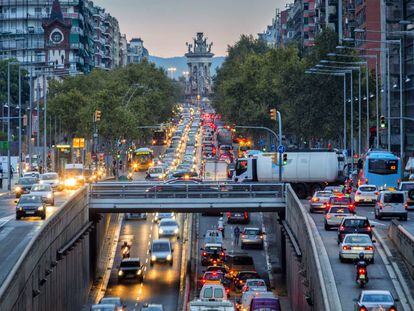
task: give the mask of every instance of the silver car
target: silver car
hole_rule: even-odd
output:
[[[387,290],[363,290],[360,294],[358,298],[354,300],[355,302],[355,311],[364,310],[370,311],[373,310],[397,310],[395,306],[395,302],[398,302],[398,299],[395,299],[391,293]],[[365,307],[365,309],[362,308]]]
[[[332,192],[330,191],[316,191],[310,200],[310,213],[312,213],[318,210],[324,211],[325,210],[325,206],[324,204],[328,202],[330,197],[332,196]]]
[[[342,205],[333,205],[327,212],[325,216],[325,219],[324,224],[325,230],[329,230],[333,227],[339,227],[344,217],[352,216],[353,215],[349,207]]]
[[[160,221],[158,227],[158,233],[159,237],[168,236],[176,236],[178,239],[179,237],[179,226],[176,220],[175,219],[171,219],[165,218],[161,220]]]
[[[172,254],[173,250],[170,241],[167,239],[157,239],[159,240],[154,240],[151,246],[150,252],[151,258],[150,262],[150,266],[153,266],[155,262],[164,263],[168,263],[171,267],[173,264],[173,259]]]
[[[51,185],[47,184],[35,184],[31,187],[30,194],[38,196],[40,196],[45,203],[49,204],[54,205],[54,194]]]
[[[258,247],[262,249],[263,247],[263,241],[264,233],[258,228],[244,228],[241,235],[241,248],[243,249],[247,247],[245,246],[254,246]]]
[[[401,191],[384,191],[379,194],[377,202],[375,208],[375,218],[380,219],[383,217],[395,217],[400,219],[406,221],[408,217],[406,197],[405,192]]]
[[[365,204],[368,205],[370,204],[375,205],[376,201],[377,201],[377,197],[379,193],[377,187],[374,185],[363,185],[359,186],[355,194],[354,199],[355,205],[361,205]]]

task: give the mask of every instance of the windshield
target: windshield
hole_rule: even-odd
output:
[[[377,190],[376,187],[370,186],[363,186],[359,187],[359,190],[363,192],[373,192]]]
[[[248,281],[247,284],[248,286],[255,287],[265,287],[266,285],[264,281],[260,280],[255,280],[253,281]]]
[[[136,156],[138,162],[143,164],[151,161],[152,157],[148,154],[140,154]]]
[[[362,300],[362,302],[373,302],[392,303],[393,301],[393,299],[391,295],[385,294],[364,294]]]
[[[253,265],[253,259],[251,257],[247,256],[235,256],[233,259],[233,264],[236,265]]]
[[[369,236],[365,235],[358,235],[356,236],[346,236],[344,242],[344,243],[361,244],[370,244],[371,242]]]
[[[152,167],[154,168],[150,168],[149,171],[150,174],[159,174],[163,173],[163,169],[160,167]]]
[[[246,160],[240,160],[242,161],[237,161],[236,168],[236,174],[237,176],[242,174],[246,172],[247,170],[248,165],[248,161]]]
[[[398,160],[394,160],[374,159],[369,159],[368,162],[368,172],[370,173],[384,175],[396,174],[398,171]]]
[[[152,251],[155,252],[166,252],[170,251],[170,248],[168,243],[154,243],[152,247]]]
[[[205,251],[210,253],[217,252],[221,251],[221,247],[207,246],[205,249]]]
[[[140,266],[140,262],[138,261],[122,261],[120,265],[120,267],[138,267]]]
[[[258,235],[260,234],[260,230],[254,229],[246,229],[244,232],[244,234],[249,235]]]
[[[323,192],[318,192],[316,193],[316,197],[329,197],[333,194],[331,192],[325,191]]]
[[[223,290],[220,288],[214,288],[214,297],[213,296],[213,288],[211,287],[204,289],[204,298],[219,298],[223,298],[224,296]]]
[[[408,190],[414,189],[414,183],[403,183],[401,186],[401,190],[406,191],[410,191]]]
[[[41,179],[44,180],[53,180],[58,179],[58,174],[56,173],[48,173],[50,174],[45,174],[41,175]]]
[[[120,303],[120,299],[118,298],[104,298],[101,300],[101,304],[112,304],[119,305]]]
[[[24,196],[20,198],[19,203],[19,204],[26,203],[42,203],[42,200],[40,196]]]
[[[19,178],[18,184],[24,185],[28,185],[36,183],[37,179],[36,181],[36,178],[21,178],[20,180]]]
[[[348,208],[349,207],[339,206],[333,206],[329,211],[329,213],[346,213],[350,214],[350,212]]]
[[[177,223],[174,221],[162,221],[160,224],[161,228],[163,226],[177,226]]]
[[[331,201],[332,204],[349,204],[350,202],[350,198],[348,197],[331,197],[330,201]]]
[[[31,189],[31,191],[50,191],[51,189],[49,185],[33,185]]]
[[[384,203],[404,203],[404,194],[402,193],[388,193],[384,194]]]
[[[204,279],[209,280],[222,280],[220,279],[224,278],[224,274],[221,272],[219,272],[215,271],[217,272],[205,273],[204,278]]]
[[[362,219],[346,219],[343,224],[345,227],[360,228],[367,227],[368,225],[368,220]]]

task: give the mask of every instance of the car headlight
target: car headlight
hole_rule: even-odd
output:
[[[52,198],[52,194],[50,192],[48,195],[47,193],[47,198],[50,199]]]
[[[40,211],[44,210],[44,207],[43,206],[39,206],[38,209]]]
[[[122,276],[123,275],[123,271],[121,269],[118,273],[118,276]]]
[[[179,231],[179,229],[177,227],[175,230],[174,228],[174,232],[176,235]]]
[[[65,185],[68,186],[74,186],[76,185],[76,181],[75,178],[69,178],[65,180]]]
[[[170,261],[172,258],[171,254],[169,254],[166,259],[168,260],[166,261]]]
[[[151,256],[151,261],[156,261],[157,257],[154,255]]]
[[[137,275],[141,275],[142,274],[142,270],[138,270]]]
[[[162,228],[159,229],[159,234],[163,234],[164,232]]]
[[[15,192],[21,192],[22,190],[22,188],[18,186],[15,188]]]

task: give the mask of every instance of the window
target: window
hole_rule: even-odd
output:
[[[16,8],[11,8],[10,11],[13,15],[14,14],[16,13]]]
[[[224,296],[223,290],[220,288],[215,288],[214,291],[214,297],[217,298],[223,298]]]
[[[384,175],[396,174],[398,171],[398,161],[396,160],[373,159],[372,159],[369,159],[368,164],[368,172],[371,173],[375,174]]]
[[[385,193],[384,196],[384,203],[404,203],[404,194],[402,193]]]

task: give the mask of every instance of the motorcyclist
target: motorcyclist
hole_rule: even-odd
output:
[[[123,258],[128,257],[129,257],[130,250],[130,246],[127,241],[124,241],[124,242],[121,248],[121,251]]]
[[[218,230],[222,232],[223,239],[225,236],[225,232],[223,219],[221,216],[218,221]]]
[[[361,269],[365,269],[366,273],[366,282],[368,282],[368,271],[367,269],[368,263],[366,260],[363,252],[362,251],[359,255],[359,258],[356,264],[356,281],[358,281],[359,275],[359,270]]]

